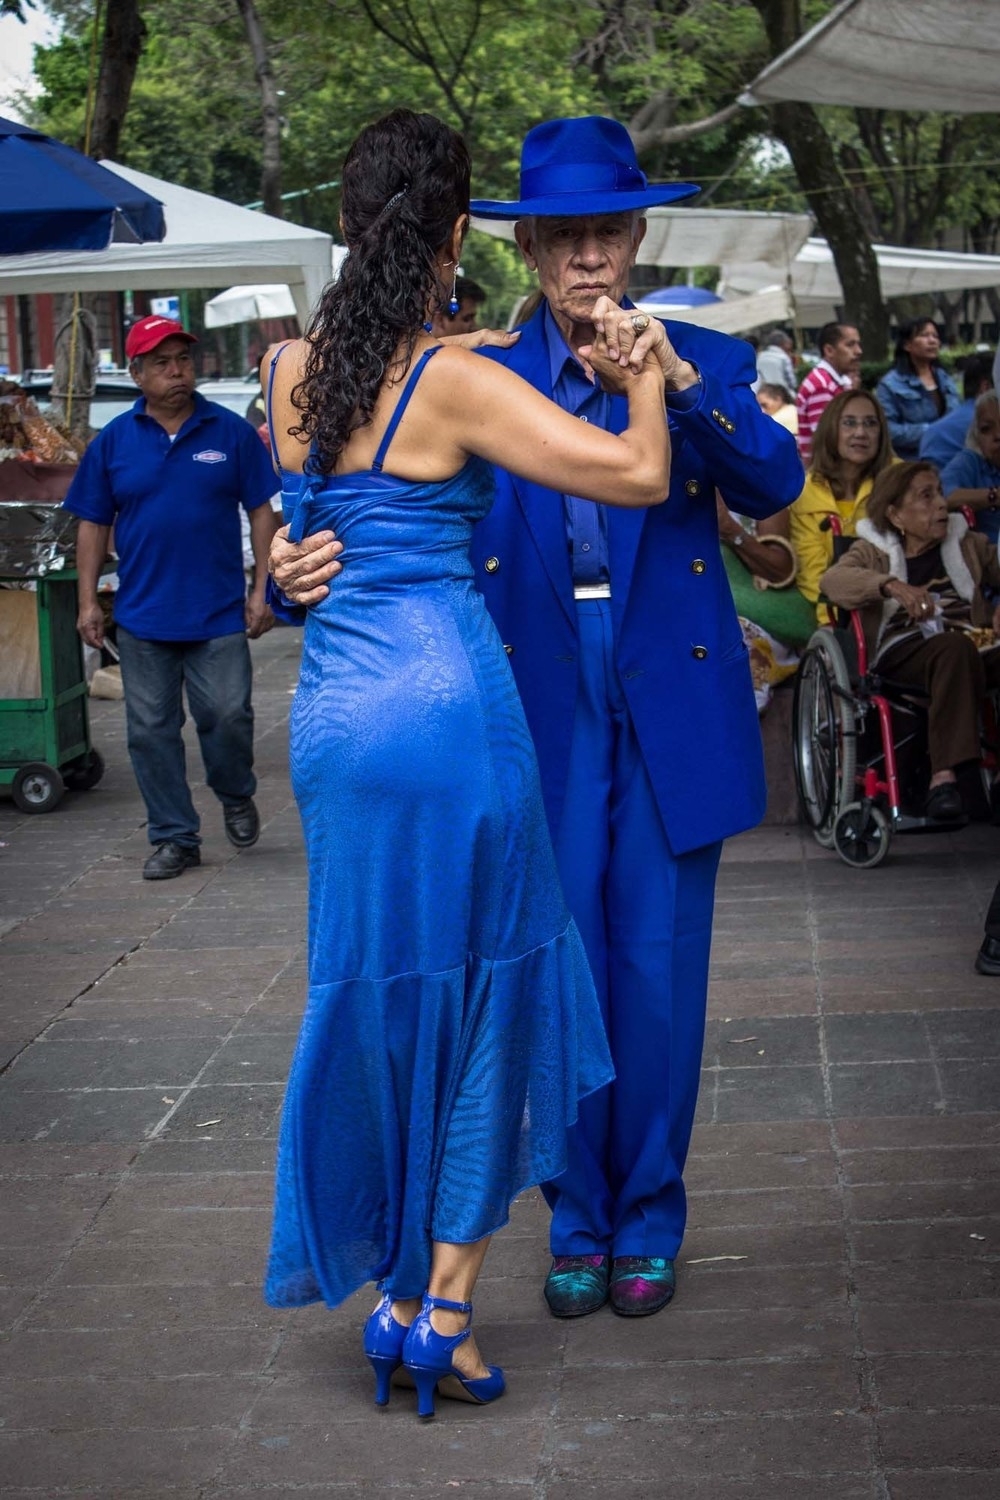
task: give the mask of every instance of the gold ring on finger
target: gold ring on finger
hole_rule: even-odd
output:
[[[641,334],[649,327],[650,321],[650,316],[642,312],[631,313],[630,320],[631,326],[636,334]]]

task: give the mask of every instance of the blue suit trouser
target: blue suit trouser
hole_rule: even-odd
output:
[[[579,601],[580,673],[566,801],[554,844],[566,899],[584,939],[606,1025],[617,1077],[610,1086],[581,1101],[578,1123],[570,1130],[568,1169],[543,1189],[552,1210],[551,1243],[553,1255],[676,1256],[687,1219],[683,1174],[695,1113],[703,1046],[714,890],[721,846],[718,842],[679,856],[672,853],[627,707],[614,657],[610,600]]]

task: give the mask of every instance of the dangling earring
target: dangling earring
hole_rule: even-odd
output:
[[[457,297],[457,279],[458,273],[456,264],[453,274],[453,282],[450,299],[447,305],[448,314],[453,318],[460,312],[460,303]]]

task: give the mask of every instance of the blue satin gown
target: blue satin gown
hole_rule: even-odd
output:
[[[280,1125],[273,1238],[264,1296],[272,1305],[337,1304],[370,1279],[397,1297],[417,1297],[428,1283],[431,1240],[471,1243],[503,1226],[517,1192],[564,1170],[567,1126],[576,1119],[578,1099],[610,1081],[612,1066],[583,946],[561,894],[543,808],[533,746],[501,641],[474,586],[468,551],[472,526],[493,503],[492,469],[476,459],[443,483],[413,483],[381,473],[382,460],[427,356],[417,364],[371,472],[311,479],[301,490],[292,529],[293,538],[330,526],[342,541],[344,570],[306,622],[301,673],[291,716],[291,772],[304,830],[309,866],[309,990]]]

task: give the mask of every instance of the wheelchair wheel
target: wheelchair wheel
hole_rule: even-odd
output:
[[[891,830],[888,820],[879,807],[871,803],[854,802],[845,807],[836,818],[833,829],[833,843],[839,856],[848,864],[856,868],[874,868],[884,860],[888,852],[891,839]]]
[[[855,718],[849,669],[835,634],[829,630],[818,630],[812,637],[800,664],[796,679],[793,712],[795,775],[801,814],[822,847],[832,847],[837,816],[854,795],[856,759]]]

